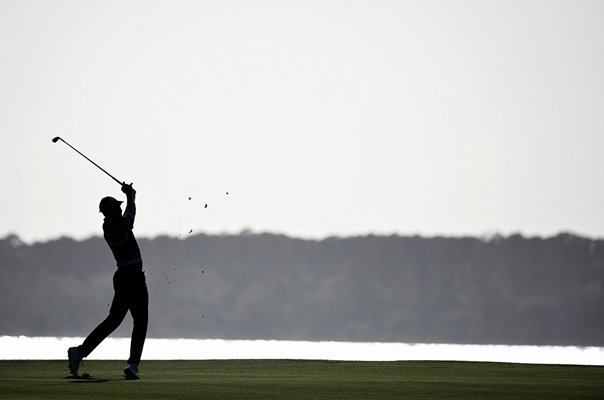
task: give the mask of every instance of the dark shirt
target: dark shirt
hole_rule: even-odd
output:
[[[123,216],[109,217],[105,217],[103,225],[104,237],[114,256],[119,269],[142,269],[142,258],[138,244],[132,230],[133,229],[136,210],[134,194],[127,194],[127,205]]]

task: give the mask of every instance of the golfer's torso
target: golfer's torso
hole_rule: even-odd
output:
[[[138,244],[126,218],[121,217],[105,221],[103,225],[104,237],[112,252],[116,261],[118,268],[129,267],[138,268],[142,268],[142,258]]]

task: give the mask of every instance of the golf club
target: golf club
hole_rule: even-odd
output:
[[[121,186],[123,182],[121,182],[89,158],[75,148],[63,139],[62,138],[57,136],[52,139],[52,142],[55,143],[60,140],[63,142],[94,165],[114,180]]]

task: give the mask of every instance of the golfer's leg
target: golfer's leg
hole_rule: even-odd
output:
[[[81,346],[79,346],[79,350],[82,357],[86,357],[109,335],[120,325],[128,311],[127,303],[123,301],[122,296],[115,294],[108,317],[102,322],[90,333]]]
[[[130,357],[127,364],[139,364],[141,358],[147,331],[148,321],[148,292],[146,286],[137,293],[136,298],[132,300],[130,311],[133,318],[133,327],[131,339]]]

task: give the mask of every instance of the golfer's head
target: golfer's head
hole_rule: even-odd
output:
[[[104,214],[105,217],[121,216],[122,211],[121,208],[122,201],[119,201],[114,198],[109,196],[103,198],[100,202],[99,207],[100,212]]]

